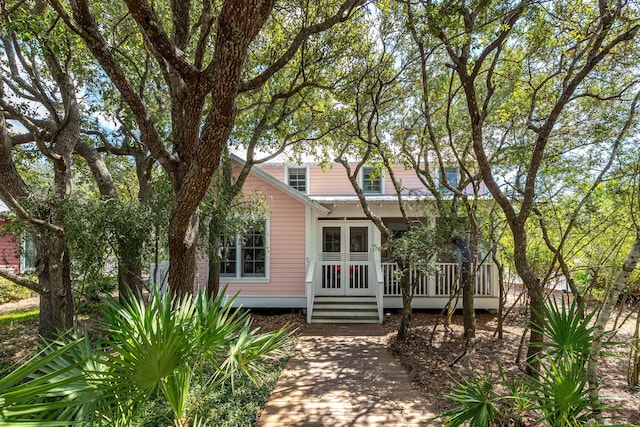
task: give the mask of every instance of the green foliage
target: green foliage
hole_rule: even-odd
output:
[[[420,224],[414,225],[411,229],[388,241],[381,248],[387,251],[390,260],[401,260],[423,274],[427,274],[432,273],[434,257],[443,251],[443,241],[437,231],[427,220]]]
[[[290,333],[285,329],[263,334],[252,328],[248,312],[232,308],[233,300],[225,301],[223,295],[211,300],[201,294],[195,297],[175,298],[168,292],[163,295],[156,293],[150,296],[148,304],[134,299],[124,306],[112,299],[106,303],[100,336],[105,337],[93,346],[86,340],[71,340],[48,347],[36,361],[29,362],[38,367],[28,372],[38,380],[31,389],[28,385],[20,389],[22,394],[13,394],[12,406],[33,405],[43,399],[38,390],[42,387],[64,386],[64,396],[55,395],[42,406],[42,417],[55,417],[59,420],[77,420],[83,425],[128,425],[150,409],[149,399],[160,400],[171,409],[171,419],[178,425],[202,423],[203,408],[198,405],[230,378],[233,391],[236,374],[240,374],[257,384],[265,366],[280,355],[282,346],[289,341]],[[2,413],[4,422],[16,422],[23,415],[17,411]]]
[[[535,313],[542,327],[538,329],[535,324],[530,327],[545,336],[545,343],[539,343],[545,349],[546,355],[554,360],[570,357],[576,357],[578,361],[584,362],[589,353],[592,341],[593,327],[590,323],[597,311],[592,311],[582,319],[583,307],[578,305],[574,298],[568,308],[563,297],[559,307],[556,298],[548,298],[543,308],[543,313]]]
[[[74,281],[74,290],[76,291],[79,302],[78,303],[78,310],[87,309],[91,312],[91,306],[99,303],[104,298],[112,293],[116,286],[117,280],[113,275],[101,275],[97,274],[90,280],[78,280]]]
[[[15,311],[8,313],[0,314],[0,327],[6,327],[12,324],[26,321],[37,320],[39,313],[39,309],[31,309],[27,310]]]
[[[271,391],[275,385],[282,370],[286,364],[286,360],[270,362],[254,383],[247,375],[239,374],[234,374],[233,387],[231,381],[224,382],[216,389],[207,394],[202,395],[201,388],[194,384],[190,396],[190,404],[193,404],[193,412],[202,419],[208,421],[209,425],[232,427],[250,427],[255,425],[260,408],[264,407]],[[154,427],[162,425],[169,425],[172,419],[172,410],[167,406],[161,393],[155,393],[141,412],[138,419],[134,424],[144,427]]]
[[[83,283],[97,285],[97,289],[104,288],[105,279],[103,269],[107,260],[115,255],[119,256],[126,260],[136,258],[141,247],[149,241],[154,223],[154,215],[150,208],[135,201],[123,201],[116,199],[93,199],[85,197],[75,197],[65,201],[65,228],[69,250],[74,263],[75,276]]]
[[[467,422],[469,426],[476,427],[483,427],[492,425],[496,417],[500,412],[498,407],[499,395],[494,391],[492,383],[488,377],[484,376],[480,377],[472,373],[470,380],[465,378],[460,382],[456,381],[455,386],[451,387],[451,393],[441,396],[444,398],[459,405],[456,408],[449,410],[439,416],[445,418],[445,425],[449,427],[455,427],[463,425]]]
[[[82,358],[71,364],[61,364],[57,362],[82,343],[83,339],[69,341],[63,344],[59,343],[54,343],[44,349],[31,360],[18,367],[0,375],[0,426],[18,425],[23,426],[65,426],[71,424],[67,415],[70,409],[90,403],[77,393],[82,390],[78,387],[78,382],[83,380],[78,370],[85,362]]]
[[[116,286],[117,280],[115,276],[116,261],[119,268],[124,268],[142,257],[141,251],[145,248],[153,247],[150,241],[157,214],[148,206],[140,203],[136,200],[104,199],[95,199],[81,193],[66,200],[64,204],[64,224],[70,256],[73,260],[72,265],[74,280],[74,292],[76,296],[77,307],[80,312],[91,313],[100,299],[111,293]]]
[[[535,404],[532,409],[541,411],[544,415],[538,420],[554,427],[576,427],[584,425],[593,418],[593,410],[588,393],[588,380],[583,355],[578,352],[574,353],[560,353],[559,357],[549,357],[542,363],[538,378],[531,378],[531,393],[530,398]]]
[[[4,303],[23,299],[28,298],[32,296],[32,292],[25,288],[14,284],[3,278],[0,278],[0,303]]]

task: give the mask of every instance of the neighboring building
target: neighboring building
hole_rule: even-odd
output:
[[[379,249],[382,243],[381,233],[366,217],[342,166],[338,165],[324,169],[315,164],[299,165],[270,164],[254,167],[244,186],[245,192],[262,191],[269,209],[264,225],[241,236],[226,236],[221,269],[221,285],[228,284],[228,295],[240,292],[237,302],[247,307],[306,308],[308,322],[350,321],[355,322],[381,322],[384,309],[402,307],[399,284],[394,275],[395,266],[382,258]],[[373,210],[391,228],[401,232],[404,227],[390,180],[373,169],[365,167],[360,174],[361,183]],[[420,278],[413,303],[414,308],[443,308],[449,300],[458,278],[459,264],[455,263],[436,263],[437,274]],[[493,264],[480,265],[477,275],[475,307],[479,309],[494,309],[498,307],[497,273]],[[430,197],[412,171],[400,167],[395,172],[406,191],[406,199],[414,201]],[[204,288],[207,277],[207,261],[201,261],[196,287]],[[446,178],[453,185],[458,172],[448,169]],[[239,167],[243,160],[234,158]],[[165,273],[161,268],[160,277]]]
[[[2,230],[10,223],[9,210],[5,204],[0,199],[0,268],[6,269],[16,274],[20,273],[20,241],[19,237],[11,234],[4,234]]]

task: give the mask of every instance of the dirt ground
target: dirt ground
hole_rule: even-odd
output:
[[[470,342],[467,352],[454,366],[450,365],[464,350],[462,315],[453,316],[451,325],[444,327],[440,314],[432,313],[415,313],[411,339],[404,343],[395,342],[395,331],[400,319],[397,313],[385,322],[388,334],[389,348],[404,365],[416,387],[433,396],[430,401],[433,411],[439,413],[451,408],[451,404],[435,395],[448,392],[452,380],[467,376],[471,370],[479,374],[485,373],[499,382],[499,364],[505,371],[518,375],[522,375],[523,363],[515,364],[520,342],[524,329],[525,319],[517,313],[509,316],[504,326],[503,340],[496,339],[497,316],[488,313],[478,312],[476,337]],[[600,370],[603,382],[600,394],[607,404],[619,407],[618,410],[607,411],[606,415],[615,417],[618,423],[629,424],[640,424],[640,390],[631,388],[627,383],[627,358],[635,325],[635,313],[625,309],[620,318],[620,322],[627,316],[626,322],[619,329],[613,340],[622,343],[606,349],[613,353],[617,353],[620,357],[607,356],[601,361]],[[526,347],[520,359],[524,360],[526,353]],[[434,324],[438,325],[434,332]]]
[[[500,378],[498,364],[509,372],[520,376],[523,365],[515,363],[526,319],[515,309],[505,322],[503,340],[498,340],[495,336],[497,316],[484,312],[477,312],[477,336],[471,340],[466,354],[454,365],[450,366],[451,362],[464,352],[462,316],[457,314],[453,316],[451,324],[445,327],[439,314],[435,312],[415,312],[411,339],[402,344],[395,341],[395,334],[399,319],[398,313],[384,320],[390,349],[406,368],[416,388],[428,394],[431,411],[438,413],[450,408],[450,404],[436,395],[447,392],[454,379],[463,377],[472,370],[478,373],[485,373],[496,379]],[[616,415],[618,423],[640,425],[640,390],[629,387],[626,380],[627,358],[636,320],[636,311],[624,310],[619,320],[627,320],[620,326],[614,340],[622,343],[606,349],[621,356],[619,357],[606,356],[601,363],[600,372],[603,377],[601,397],[611,399],[607,402],[620,408],[615,411],[609,411],[607,415]],[[289,324],[301,331],[305,328],[304,315],[292,313],[282,314],[255,313],[253,317],[255,326],[267,331]],[[38,298],[31,299],[0,305],[0,314],[13,311],[38,307]],[[31,330],[24,330],[20,347],[29,342],[35,343],[36,325],[31,324]],[[13,359],[11,343],[3,342],[0,351],[0,359]]]

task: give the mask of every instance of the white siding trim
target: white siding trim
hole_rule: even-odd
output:
[[[306,296],[268,296],[246,297],[242,297],[240,293],[234,302],[233,306],[236,307],[242,305],[243,307],[254,308],[291,308],[302,309],[306,308]],[[227,301],[233,296],[226,296]]]
[[[380,173],[378,178],[380,181],[380,192],[368,192],[364,191],[364,168],[371,168],[376,169],[371,166],[363,166],[360,171],[360,175],[359,180],[360,187],[365,195],[366,196],[375,195],[385,195],[385,175],[384,170],[380,169]]]

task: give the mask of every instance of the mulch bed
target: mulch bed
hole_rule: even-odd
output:
[[[411,338],[403,342],[396,341],[395,334],[400,317],[396,314],[385,321],[389,348],[406,368],[415,386],[430,396],[429,402],[432,410],[438,414],[451,408],[452,404],[438,395],[450,392],[449,387],[456,380],[469,375],[472,370],[477,374],[485,374],[496,380],[493,384],[499,384],[499,365],[509,374],[522,375],[525,363],[516,363],[520,343],[524,330],[525,319],[518,311],[509,317],[505,323],[502,341],[496,338],[497,316],[481,312],[477,313],[477,328],[476,337],[471,340],[466,353],[454,365],[450,364],[464,352],[465,342],[463,335],[462,316],[457,314],[453,316],[451,324],[446,327],[439,313],[420,312],[414,314]],[[629,387],[626,380],[627,357],[635,323],[635,315],[632,314],[616,334],[615,340],[623,343],[606,349],[621,356],[619,357],[605,357],[600,363],[600,373],[604,379],[600,394],[603,399],[613,399],[607,402],[620,408],[606,413],[617,416],[618,422],[640,424],[640,390]],[[523,348],[521,358],[524,362],[527,348]]]

